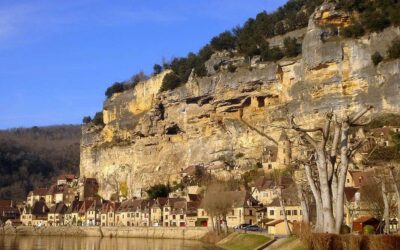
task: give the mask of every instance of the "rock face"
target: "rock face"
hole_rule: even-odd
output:
[[[214,56],[206,65],[210,73],[209,77],[199,78],[194,77],[185,85],[172,91],[159,93],[162,80],[167,72],[158,75],[128,91],[113,96],[104,103],[104,120],[106,124],[103,129],[84,125],[81,147],[81,176],[98,178],[100,185],[100,195],[108,199],[115,191],[117,186],[127,186],[126,195],[130,197],[139,195],[140,189],[158,183],[174,182],[179,179],[181,170],[192,164],[201,164],[208,165],[223,159],[232,159],[245,171],[247,166],[265,162],[267,148],[276,149],[278,140],[282,132],[280,125],[285,125],[287,114],[295,114],[298,118],[298,122],[305,125],[317,122],[327,110],[334,108],[337,112],[344,114],[356,111],[364,104],[372,104],[375,108],[374,112],[383,112],[394,113],[400,111],[400,60],[383,61],[376,68],[371,61],[371,55],[377,51],[384,55],[393,38],[400,37],[400,28],[389,28],[378,34],[373,33],[356,40],[322,36],[327,31],[320,27],[328,27],[330,23],[339,27],[341,21],[344,27],[349,20],[339,12],[329,12],[329,6],[319,9],[311,18],[303,40],[302,55],[297,58],[284,59],[275,63],[252,62],[251,69],[243,58],[229,58],[223,53]],[[234,63],[238,68],[232,73],[222,68],[215,73],[213,64],[224,65]],[[274,43],[281,43],[275,38]]]

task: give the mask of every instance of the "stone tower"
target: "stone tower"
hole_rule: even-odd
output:
[[[278,145],[277,160],[278,163],[284,165],[289,165],[291,160],[291,143],[285,131],[282,131],[281,135],[278,141]]]

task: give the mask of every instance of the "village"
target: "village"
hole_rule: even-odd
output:
[[[187,184],[170,192],[164,197],[150,197],[144,192],[140,192],[138,196],[129,198],[119,197],[107,200],[98,195],[99,183],[95,178],[79,177],[73,174],[64,174],[59,176],[54,184],[48,188],[36,188],[29,193],[25,201],[0,200],[0,217],[2,225],[11,226],[52,227],[56,226],[109,227],[202,227],[211,229],[217,224],[226,230],[230,229],[250,231],[262,231],[273,236],[285,236],[296,230],[312,211],[313,203],[308,204],[310,211],[305,214],[303,205],[299,198],[300,193],[298,188],[301,183],[303,169],[297,168],[289,175],[280,175],[278,179],[275,173],[282,173],[294,159],[298,159],[305,155],[304,151],[296,149],[296,143],[283,131],[275,150],[266,150],[266,159],[246,188],[239,185],[237,189],[213,194],[217,197],[228,197],[232,200],[223,217],[218,217],[215,221],[206,202],[207,190],[194,181],[200,175],[215,178],[224,178],[235,169],[220,162],[220,167],[199,165],[182,168],[181,173],[182,182]],[[367,200],[362,196],[367,187],[373,185],[380,166],[358,169],[354,166],[347,171],[344,193],[344,217],[348,232],[361,233],[369,225],[376,234],[384,232],[384,223],[379,215],[383,213],[371,198],[374,192],[370,192]],[[392,135],[399,132],[400,128],[390,127],[371,130],[369,138],[357,157],[363,157],[371,148],[392,146]],[[399,220],[396,212],[390,210],[390,228],[385,229],[386,233],[397,232]],[[396,204],[396,197],[392,194],[387,196],[390,204]],[[360,131],[357,136],[368,137]],[[380,195],[380,187],[374,186]]]

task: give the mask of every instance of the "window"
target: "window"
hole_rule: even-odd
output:
[[[180,215],[180,219],[183,220],[184,219],[184,215]]]
[[[268,164],[268,169],[272,169],[272,164]]]
[[[287,215],[291,215],[291,210],[287,210],[286,213]]]
[[[130,218],[130,214],[128,212],[127,217]]]
[[[176,215],[173,215],[173,219],[176,219]]]
[[[297,210],[293,210],[293,215],[297,215]]]
[[[231,212],[232,217],[233,216],[235,215],[234,210],[231,211]]]
[[[280,213],[281,217],[283,215],[283,211],[281,209]]]
[[[168,219],[168,215],[165,215],[165,219],[167,220]]]
[[[346,182],[349,183],[350,183],[350,179],[347,179]]]
[[[270,216],[274,216],[274,210],[270,210]]]
[[[252,216],[253,214],[253,212],[250,208],[249,212],[249,216]]]
[[[300,210],[300,215],[302,215],[302,210]]]

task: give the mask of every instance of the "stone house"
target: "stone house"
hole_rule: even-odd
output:
[[[263,176],[259,178],[255,180],[255,181],[251,186],[251,193],[254,198],[261,203],[265,205],[270,203],[274,200],[273,199],[277,197],[276,189],[276,185],[275,181],[271,178],[268,178],[264,176]],[[283,176],[281,182],[281,187],[286,188],[293,184],[293,182],[292,178]]]
[[[116,224],[116,212],[119,208],[121,204],[122,203],[117,202],[113,202],[107,201],[109,202],[105,202],[102,204],[101,215],[101,226],[115,226]]]
[[[150,208],[151,209],[150,216],[151,225],[154,226],[162,226],[163,224],[163,209],[168,200],[168,198],[158,197],[160,198],[155,199]]]
[[[79,211],[82,205],[83,205],[83,201],[74,200],[68,208],[65,214],[64,220],[64,224],[67,225],[78,225],[79,217]]]
[[[38,188],[28,193],[27,200],[27,205],[33,206],[35,202],[36,202],[42,199],[45,201],[46,201],[46,197],[48,190],[47,188]]]
[[[86,200],[85,199],[79,209],[78,214],[78,225],[87,225],[88,217],[88,211],[89,209],[95,201],[96,200],[87,199]]]
[[[233,227],[243,223],[252,224],[256,224],[256,211],[261,207],[258,201],[253,198],[249,192],[245,191],[231,191],[220,194],[223,196],[232,197],[233,202],[231,211],[228,212],[226,216],[226,222],[228,227]]]
[[[8,220],[16,220],[20,218],[20,212],[12,200],[0,200],[0,224],[2,224],[6,222]]]
[[[131,199],[125,201],[121,203],[121,205],[117,211],[117,217],[118,225],[125,226],[150,226],[150,208],[152,201],[145,200],[139,199],[135,200]]]
[[[186,207],[182,204],[186,202],[186,198],[168,198],[168,199],[163,209],[163,226],[168,227],[170,226],[185,225],[185,222],[183,212],[183,208]],[[177,205],[174,204],[178,202],[179,204]],[[181,218],[181,214],[182,216],[184,218]]]
[[[288,221],[293,222],[298,222],[302,221],[303,217],[302,210],[299,202],[295,199],[286,199],[284,198],[284,209],[285,207],[286,214]],[[265,215],[261,217],[276,220],[284,219],[284,216],[283,211],[280,204],[279,198],[274,198],[274,199],[271,203],[266,205]]]
[[[280,136],[277,142],[278,144],[276,148],[273,148],[269,147],[264,149],[263,158],[263,163],[262,161],[263,168],[266,173],[273,171],[275,169],[284,169],[290,164],[291,160],[291,143],[285,131],[283,131]]]
[[[100,225],[101,221],[101,214],[102,204],[100,200],[94,200],[90,206],[86,213],[86,220],[85,225],[90,226],[95,226]]]
[[[50,208],[48,215],[48,225],[53,226],[57,226],[64,225],[64,221],[65,213],[67,212],[68,208],[63,202],[58,202],[60,203],[57,203]]]
[[[34,226],[43,225],[47,225],[47,222],[49,209],[46,204],[43,198],[33,204],[33,206],[26,206],[23,211],[21,217],[21,221],[23,225]]]
[[[346,176],[345,188],[346,187],[350,187],[359,188],[366,184],[369,181],[373,179],[374,171],[372,170],[361,171],[359,170],[348,170]]]

